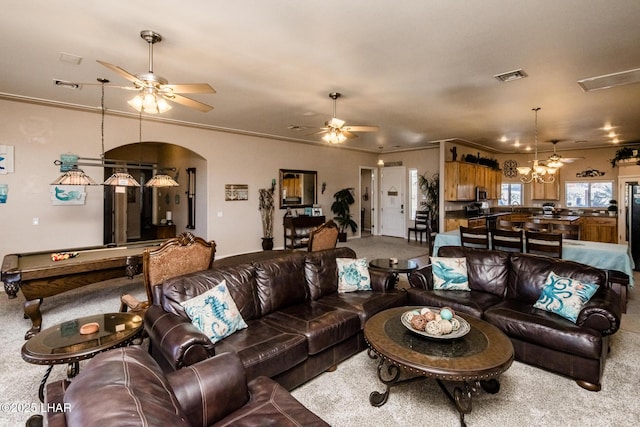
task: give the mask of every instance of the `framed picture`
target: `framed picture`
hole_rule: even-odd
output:
[[[0,145],[0,174],[14,173],[14,147],[7,145]]]
[[[85,186],[71,185],[51,185],[51,195],[52,205],[84,205],[86,197]]]
[[[248,185],[240,184],[225,184],[225,201],[248,201]]]

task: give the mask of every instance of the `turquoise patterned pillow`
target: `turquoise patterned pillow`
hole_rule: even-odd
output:
[[[371,282],[368,267],[368,261],[364,258],[360,259],[346,258],[336,258],[336,261],[338,269],[338,292],[343,293],[364,290],[371,290]]]
[[[241,329],[247,328],[247,325],[243,319],[236,305],[228,291],[226,281],[223,280],[221,283],[204,293],[181,303],[182,306],[194,325],[201,331],[208,336],[213,344]]]
[[[598,285],[587,283],[583,283],[574,279],[558,276],[552,271],[548,277],[541,295],[534,305],[534,307],[555,313],[575,323],[580,312],[584,306],[597,291]]]
[[[432,266],[433,288],[435,290],[457,290],[470,291],[467,270],[466,258],[456,258],[434,257],[430,257]]]

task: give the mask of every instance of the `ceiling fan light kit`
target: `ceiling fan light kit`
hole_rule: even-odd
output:
[[[343,143],[348,139],[357,138],[357,135],[352,132],[377,132],[380,128],[376,126],[345,126],[346,121],[336,118],[336,102],[339,97],[341,97],[341,93],[337,92],[332,92],[328,95],[333,101],[333,116],[329,121],[325,122],[325,126],[319,133],[324,133],[322,139],[326,142],[332,144],[339,144]]]

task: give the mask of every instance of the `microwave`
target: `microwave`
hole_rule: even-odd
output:
[[[483,202],[487,201],[487,189],[483,187],[476,187],[476,202]]]

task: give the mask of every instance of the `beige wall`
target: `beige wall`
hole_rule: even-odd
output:
[[[195,234],[217,242],[219,256],[261,250],[262,231],[258,206],[258,189],[270,187],[272,179],[278,179],[279,168],[318,170],[318,184],[326,183],[326,192],[317,196],[327,218],[331,217],[330,207],[332,196],[337,190],[347,187],[359,188],[359,166],[376,167],[377,154],[310,144],[303,144],[143,120],[142,139],[146,141],[168,142],[189,149],[206,159],[206,163],[198,168],[198,204]],[[102,244],[102,222],[103,214],[102,187],[86,187],[87,198],[84,206],[52,206],[50,200],[50,183],[61,174],[53,162],[61,153],[72,152],[83,157],[99,157],[101,152],[100,131],[100,114],[26,103],[0,100],[0,144],[15,146],[15,174],[0,175],[0,183],[9,184],[8,203],[0,206],[0,258],[9,253],[59,249]],[[105,121],[105,150],[139,141],[138,118],[107,115]],[[224,184],[249,184],[249,200],[230,202],[224,200]],[[274,247],[283,247],[282,211],[275,209]],[[83,167],[86,173],[98,180],[102,177],[103,168]],[[32,225],[32,218],[39,218],[40,225]],[[180,180],[186,183],[183,170]]]

